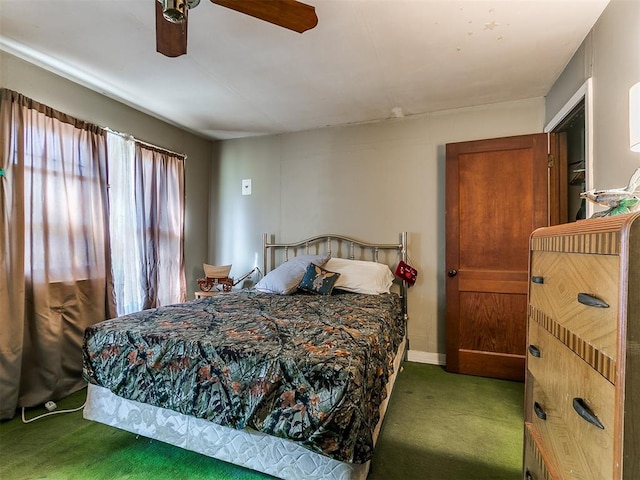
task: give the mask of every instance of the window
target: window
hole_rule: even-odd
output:
[[[94,149],[95,143],[82,138],[87,133],[69,124],[36,114],[39,118],[25,134],[23,162],[24,170],[24,189],[25,241],[25,272],[32,281],[67,282],[99,276],[105,277],[105,263],[101,248],[96,250],[93,238],[97,235],[104,237],[104,209],[100,196],[105,192],[104,175],[100,161],[105,156]],[[16,151],[14,162],[19,158]]]

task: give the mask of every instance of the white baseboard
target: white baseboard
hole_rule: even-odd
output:
[[[446,365],[446,354],[435,353],[409,350],[407,360],[413,362],[430,364],[439,365]]]

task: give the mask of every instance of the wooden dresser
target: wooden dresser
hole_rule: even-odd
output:
[[[640,213],[582,221],[538,229],[531,238],[525,407],[524,457],[523,478],[527,480],[558,479],[602,480],[613,479],[640,480]]]

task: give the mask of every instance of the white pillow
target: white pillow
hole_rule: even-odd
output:
[[[341,274],[334,285],[334,289],[339,289],[356,293],[373,294],[378,294],[389,293],[394,279],[394,275],[386,264],[368,261],[352,260],[337,258],[330,258],[324,266],[325,269]]]
[[[262,292],[287,295],[296,291],[299,284],[305,274],[308,265],[312,262],[320,267],[324,266],[329,258],[329,253],[322,255],[300,255],[293,257],[270,272],[266,275],[256,284],[255,289]]]

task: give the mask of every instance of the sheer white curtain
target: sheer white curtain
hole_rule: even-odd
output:
[[[115,296],[118,316],[128,313],[142,310],[145,302],[143,283],[143,272],[140,266],[142,262],[142,240],[139,229],[134,227],[137,223],[135,199],[135,142],[133,138],[118,134],[107,132],[107,146],[109,166],[110,232],[111,253]]]
[[[111,254],[117,310],[119,315],[167,304],[186,301],[186,283],[184,273],[183,227],[184,223],[184,160],[182,156],[143,145],[129,137],[109,132],[108,139]]]

